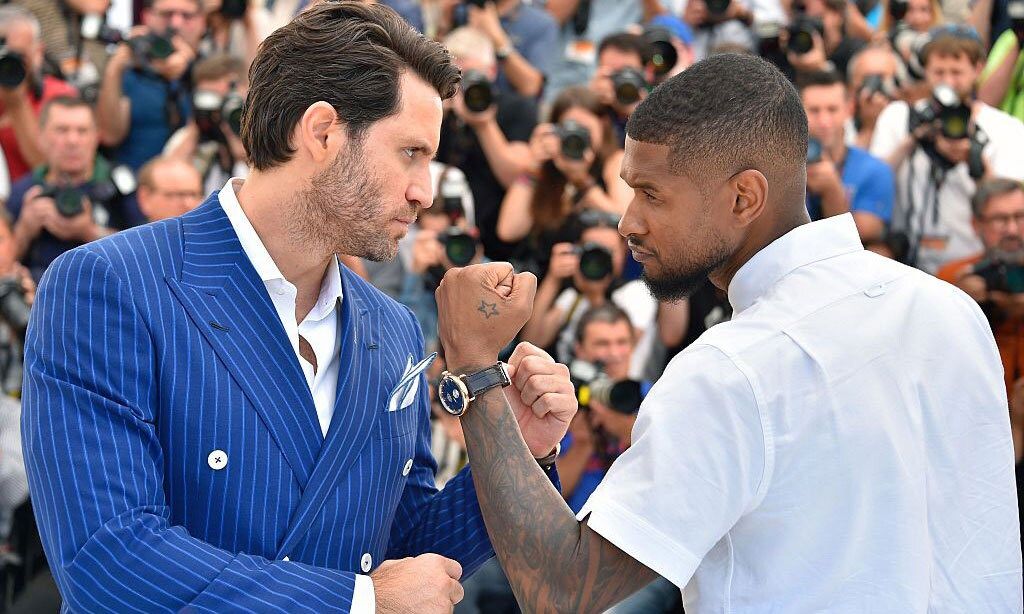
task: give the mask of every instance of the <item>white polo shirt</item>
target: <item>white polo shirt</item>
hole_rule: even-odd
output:
[[[1021,556],[1008,408],[999,356],[989,327],[977,305],[960,291],[921,272],[863,250],[852,218],[848,213],[797,228],[759,252],[737,272],[728,290],[734,318],[710,329],[671,362],[642,405],[633,433],[633,446],[618,459],[579,514],[599,534],[681,588],[688,614],[711,612],[1021,612],[1022,597]]]

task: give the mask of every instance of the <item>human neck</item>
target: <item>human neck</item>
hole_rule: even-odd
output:
[[[237,191],[238,200],[243,210],[269,254],[286,280],[296,287],[296,320],[301,323],[318,299],[324,276],[334,254],[323,246],[307,240],[298,240],[295,231],[295,212],[305,204],[295,201],[295,195],[301,193],[301,182],[289,177],[290,173],[281,167],[267,171],[254,171]]]
[[[844,139],[840,138],[835,146],[831,147],[828,152],[831,159],[837,167],[842,166],[847,153],[847,146]]]
[[[811,221],[804,206],[798,207],[790,207],[791,213],[780,217],[771,224],[766,224],[762,230],[752,230],[747,240],[718,271],[712,273],[709,277],[713,284],[720,289],[727,292],[732,280],[736,274],[746,263],[767,246],[794,229]]]

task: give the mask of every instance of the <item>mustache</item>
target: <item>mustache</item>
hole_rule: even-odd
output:
[[[629,249],[640,252],[648,253],[653,255],[655,252],[650,249],[645,247],[643,243],[634,236],[631,235],[627,237],[627,245]]]

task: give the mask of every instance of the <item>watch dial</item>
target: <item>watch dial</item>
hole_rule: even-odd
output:
[[[438,394],[442,404],[449,412],[457,415],[463,411],[465,406],[466,401],[459,387],[453,378],[447,377],[439,383],[438,390]]]

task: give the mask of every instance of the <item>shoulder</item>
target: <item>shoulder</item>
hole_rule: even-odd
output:
[[[110,264],[118,277],[131,284],[148,279],[160,280],[170,275],[176,276],[180,264],[182,252],[181,225],[178,219],[172,218],[122,231],[71,250],[64,255],[73,260],[86,260],[97,258]]]
[[[978,113],[977,122],[988,134],[989,138],[995,140],[1012,140],[1017,141],[1024,132],[1024,124],[1019,119],[985,103],[980,103],[981,107]]]
[[[13,213],[21,208],[25,193],[32,187],[39,183],[31,172],[12,184],[7,204],[7,209]]]
[[[892,177],[892,172],[889,166],[884,161],[865,150],[851,145],[848,149],[849,163],[853,163],[858,172],[866,181],[871,180],[876,180],[880,174],[887,177]]]

